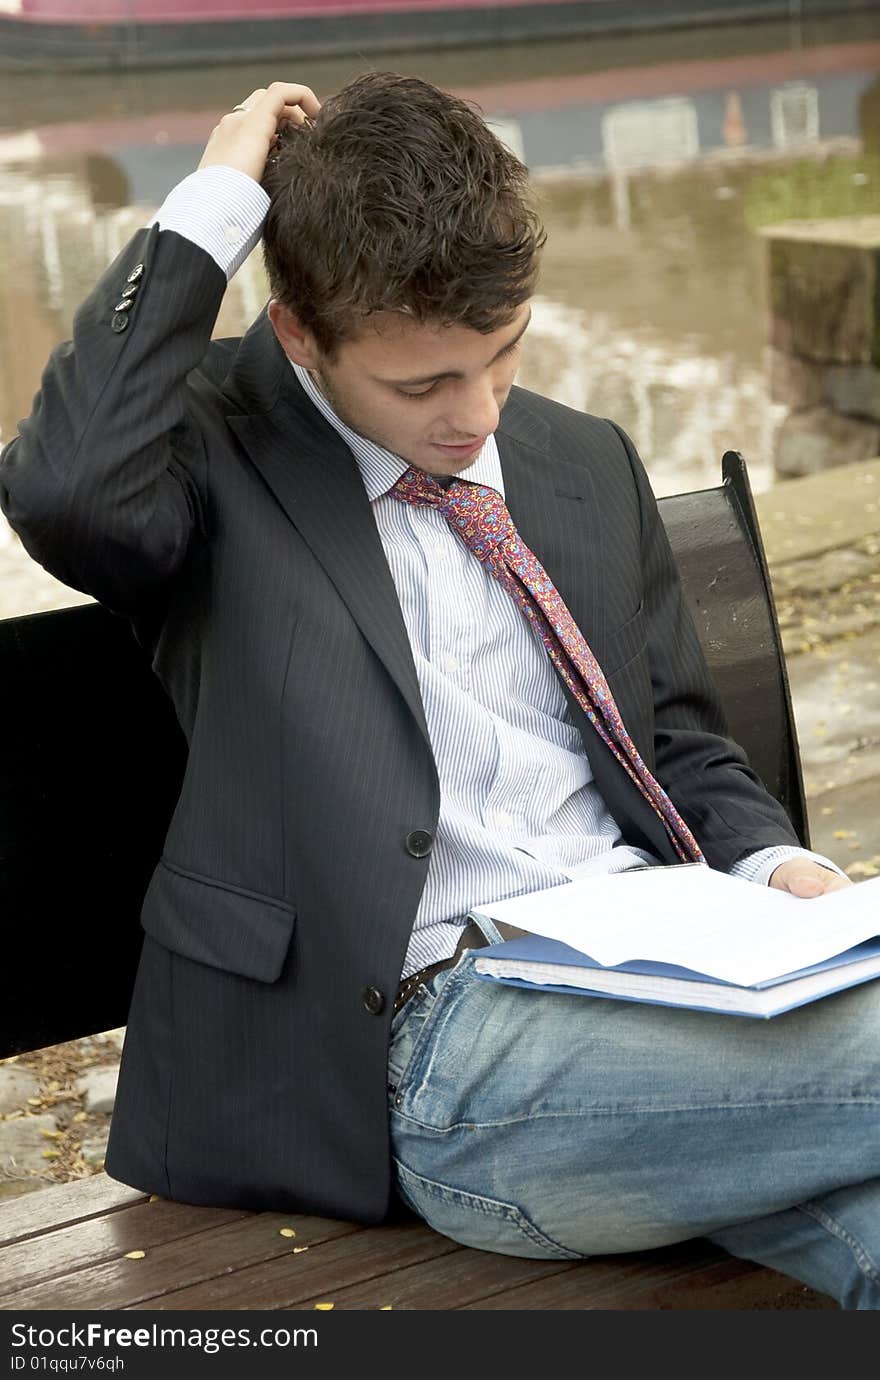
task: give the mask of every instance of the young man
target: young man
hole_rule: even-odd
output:
[[[370,73],[321,105],[308,87],[273,82],[220,119],[199,166],[117,258],[75,317],[74,340],[53,352],[33,411],[0,464],[0,501],[30,553],[60,578],[130,618],[175,706],[190,745],[184,785],[143,908],[144,946],[131,1008],[106,1167],[119,1180],[181,1201],[316,1212],[374,1222],[388,1214],[394,1192],[441,1231],[477,1248],[563,1258],[642,1248],[702,1234],[791,1273],[853,1307],[877,1307],[880,1240],[877,984],[868,984],[767,1022],[499,988],[474,980],[469,950],[496,934],[465,926],[469,907],[585,875],[690,858],[805,898],[849,883],[828,861],[800,851],[788,821],[727,738],[643,467],[620,429],[513,386],[544,238],[524,170],[467,105],[417,79]],[[210,342],[225,284],[262,232],[274,299],[241,340]]]

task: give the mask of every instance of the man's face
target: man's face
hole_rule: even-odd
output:
[[[518,367],[522,335],[531,317],[529,303],[522,304],[511,324],[487,335],[460,325],[441,327],[419,324],[401,313],[377,313],[358,337],[342,344],[332,364],[316,350],[313,337],[300,329],[295,317],[272,301],[268,314],[287,356],[311,370],[315,381],[342,421],[359,433],[428,473],[450,476],[471,466],[488,435],[495,431]]]

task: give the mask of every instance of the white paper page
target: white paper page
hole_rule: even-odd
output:
[[[607,966],[640,959],[673,964],[746,986],[813,964],[880,934],[880,877],[816,898],[804,899],[700,866],[669,867],[582,879],[528,895],[473,908],[480,913],[565,943]]]

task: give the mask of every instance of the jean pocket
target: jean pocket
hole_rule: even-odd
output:
[[[564,1246],[543,1233],[520,1207],[513,1203],[476,1194],[427,1178],[414,1172],[395,1159],[398,1193],[418,1216],[439,1233],[468,1247],[502,1254],[539,1259],[585,1259],[583,1255]]]

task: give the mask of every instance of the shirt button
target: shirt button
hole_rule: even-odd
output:
[[[457,672],[460,668],[460,662],[453,654],[445,654],[442,659],[442,663],[445,670],[449,672]]]
[[[224,237],[228,243],[232,244],[240,242],[242,235],[242,231],[240,227],[233,223],[228,223],[224,229]]]
[[[512,817],[508,812],[501,810],[496,810],[494,813],[494,817],[496,824],[505,827],[512,825]]]
[[[433,841],[431,834],[423,830],[413,830],[406,836],[405,845],[407,851],[410,855],[420,858],[426,856],[431,852]]]
[[[363,990],[362,995],[363,1005],[370,1014],[376,1015],[381,1013],[385,1005],[385,999],[383,993],[378,989],[369,985]]]

